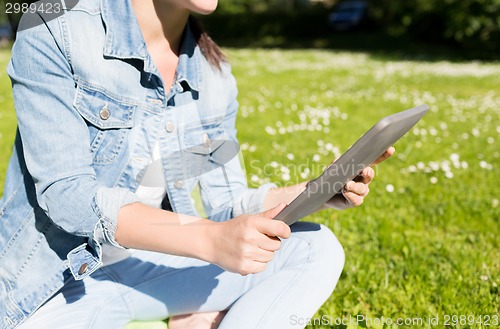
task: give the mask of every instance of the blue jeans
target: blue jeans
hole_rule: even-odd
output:
[[[191,313],[229,310],[219,328],[225,329],[242,328],[300,328],[297,319],[309,319],[332,294],[341,273],[345,261],[342,247],[332,232],[324,226],[312,223],[300,222],[292,226],[292,236],[283,242],[282,248],[275,253],[275,257],[268,265],[265,271],[257,274],[243,276],[225,271],[218,267],[200,260],[145,251],[132,250],[132,256],[120,262],[103,267],[82,281],[70,281],[19,328],[66,328],[122,328],[135,319],[149,321],[165,319],[171,316]]]

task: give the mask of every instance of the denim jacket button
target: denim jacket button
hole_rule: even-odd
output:
[[[182,180],[178,180],[174,183],[174,187],[177,189],[180,189],[184,187],[184,182]]]
[[[166,128],[165,126],[166,131],[170,133],[174,131],[175,129],[175,124],[173,122],[169,121],[168,123],[167,121]]]
[[[163,101],[160,99],[158,99],[148,98],[147,101],[155,105],[161,106],[162,104],[163,106]]]
[[[87,271],[88,267],[88,263],[83,263],[80,267],[78,273],[80,275],[84,274]]]
[[[100,110],[99,114],[101,119],[104,120],[105,120],[109,119],[110,115],[110,112],[108,108],[108,104],[106,103],[104,107]]]
[[[210,139],[207,133],[204,133],[203,135],[202,142],[203,146],[208,147],[210,146]]]

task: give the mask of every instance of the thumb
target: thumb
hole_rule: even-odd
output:
[[[279,203],[278,205],[273,208],[267,210],[259,214],[260,216],[272,219],[276,216],[287,206],[286,203]]]

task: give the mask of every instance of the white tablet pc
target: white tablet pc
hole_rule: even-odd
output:
[[[430,108],[424,104],[417,107],[388,116],[381,120],[369,130],[352,146],[338,159],[325,170],[322,175],[308,183],[306,189],[284,208],[274,219],[283,221],[290,225],[317,210],[336,194],[340,193],[345,184],[359,175],[362,170],[371,164],[413,127]]]

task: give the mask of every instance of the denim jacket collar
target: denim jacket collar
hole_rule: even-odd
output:
[[[105,0],[101,0],[101,10],[103,19],[106,26],[106,40],[104,52],[105,56],[113,57],[123,59],[140,59],[144,61],[147,59],[148,55],[146,44],[143,37],[133,9],[130,0],[120,1],[114,1],[111,7],[110,1]]]
[[[101,10],[103,19],[106,26],[106,41],[104,51],[105,56],[123,59],[138,59],[143,61],[147,72],[157,72],[155,65],[148,53],[146,44],[138,23],[130,0],[119,1],[113,2],[112,8],[110,8],[110,1],[105,0],[101,0]],[[183,36],[183,38],[176,75],[176,82],[179,83],[185,81],[191,89],[199,91],[201,84],[200,62],[202,54],[192,33],[188,23]]]
[[[204,58],[191,31],[189,24],[187,24],[184,33],[179,60],[177,67],[176,78],[177,82],[186,81],[192,90],[200,91],[202,83],[202,73],[200,61]]]

